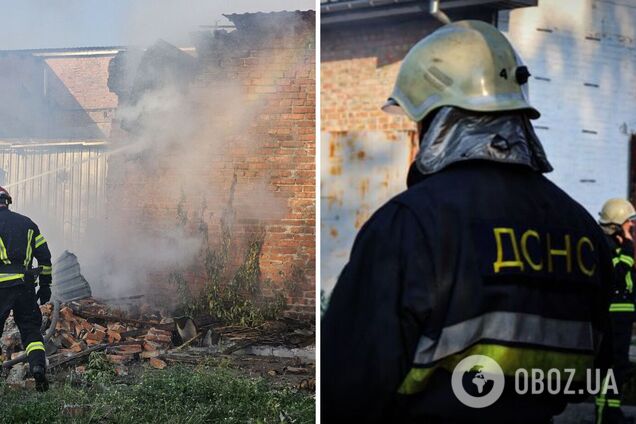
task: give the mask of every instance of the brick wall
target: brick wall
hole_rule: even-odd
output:
[[[117,96],[108,90],[107,84],[109,63],[115,54],[84,56],[57,57],[53,56],[44,58],[49,69],[59,81],[75,102],[71,103],[61,100],[60,106],[64,108],[67,116],[67,120],[77,120],[77,116],[88,116],[102,133],[105,138],[110,137],[111,123],[114,111],[117,106]],[[59,88],[53,86],[54,90]]]
[[[364,26],[356,25],[349,25],[345,27],[329,27],[321,29],[321,123],[322,131],[408,131],[416,128],[407,119],[384,113],[379,109],[392,90],[401,59],[415,43],[440,25],[426,17],[400,23],[390,22]]]
[[[261,104],[259,112],[243,143],[237,140],[234,167],[237,172],[236,210],[249,209],[249,192],[241,192],[242,187],[250,188],[250,182],[267,180],[268,188],[279,199],[283,199],[285,210],[279,219],[267,220],[265,242],[261,259],[261,270],[264,277],[279,283],[290,282],[279,288],[287,292],[290,313],[313,316],[315,308],[315,135],[316,131],[315,108],[316,75],[315,70],[314,26],[310,25],[298,32],[281,34],[271,38],[266,35],[263,41],[261,31],[238,30],[236,35],[241,37],[238,42],[243,45],[255,47],[241,53],[239,49],[225,50],[223,69],[230,77],[235,76],[246,89],[247,99]],[[243,147],[249,151],[255,140],[261,140],[258,149],[247,155],[240,151]],[[304,281],[294,281],[293,267],[301,268]],[[248,232],[251,219],[247,218],[243,222]],[[216,56],[213,52],[203,60],[214,60]],[[205,84],[208,79],[204,75],[199,83]],[[313,12],[308,19],[313,23]]]
[[[186,194],[186,214],[196,218],[203,203],[207,206],[202,219],[209,228],[208,236],[212,245],[218,244],[220,237],[219,220],[229,200],[231,188],[235,182],[232,251],[234,263],[238,263],[245,251],[248,236],[260,228],[264,229],[264,244],[260,260],[262,278],[273,282],[273,286],[263,285],[264,295],[283,293],[288,301],[287,315],[309,318],[314,316],[315,306],[315,77],[314,12],[232,15],[238,29],[230,33],[200,34],[197,43],[195,74],[188,88],[188,101],[199,114],[207,114],[212,130],[206,130],[204,119],[184,145],[192,153],[168,149],[142,159],[153,163],[149,167],[130,157],[112,156],[109,169],[118,168],[109,177],[109,193],[147,228],[156,232],[174,226],[179,191]],[[118,146],[133,136],[125,131],[118,131]],[[202,282],[200,271],[189,276],[195,285]],[[288,18],[284,25],[274,25],[282,16]],[[187,185],[182,184],[184,172],[191,178]],[[165,47],[166,57],[179,57]],[[240,109],[236,107],[235,95],[240,97]],[[218,127],[219,118],[226,124]],[[185,170],[182,162],[191,164]]]

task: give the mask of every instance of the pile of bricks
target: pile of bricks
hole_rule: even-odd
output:
[[[162,369],[166,367],[166,363],[157,357],[164,353],[171,345],[171,333],[167,331],[154,328],[150,328],[145,335],[135,338],[128,338],[131,344],[121,344],[111,348],[107,348],[107,357],[109,361],[115,364],[125,364],[137,359],[147,360],[153,368]]]
[[[55,332],[49,342],[47,349],[52,353],[68,356],[83,352],[94,346],[106,344],[106,356],[110,362],[120,365],[132,362],[136,360],[147,360],[152,367],[161,369],[166,367],[166,363],[157,357],[163,353],[172,346],[172,332],[154,327],[141,329],[119,321],[106,322],[102,325],[77,315],[71,307],[63,305],[60,310]],[[84,308],[106,312],[106,308],[90,299],[82,301]],[[53,306],[49,304],[41,307],[43,317],[50,318],[53,312]]]
[[[54,333],[47,344],[47,355],[52,363],[96,350],[105,351],[107,359],[114,364],[122,365],[141,360],[146,361],[154,368],[163,369],[167,364],[158,357],[172,347],[172,332],[166,329],[171,327],[173,323],[149,319],[144,322],[140,320],[115,320],[116,316],[108,315],[109,311],[107,307],[96,302],[92,299],[87,299],[68,305],[61,305]],[[8,321],[8,330],[2,340],[3,359],[13,359],[23,354],[19,333],[11,317]],[[53,314],[53,304],[47,304],[40,307],[45,325],[51,322]],[[85,315],[77,310],[88,311]],[[134,321],[134,325],[125,321]]]

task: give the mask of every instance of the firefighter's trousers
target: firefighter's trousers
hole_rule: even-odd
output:
[[[627,375],[630,369],[629,354],[634,318],[634,314],[630,312],[610,312],[612,327],[612,335],[613,353],[612,357],[614,378],[619,392],[615,393],[600,394],[596,400],[596,424],[618,424],[626,422],[621,407],[623,386],[626,380]]]
[[[27,357],[31,371],[35,365],[45,366],[45,349],[41,332],[42,318],[41,312],[37,303],[35,292],[35,285],[26,283],[11,287],[0,288],[0,336],[6,320],[12,310],[15,322],[20,332],[22,344],[27,354]]]

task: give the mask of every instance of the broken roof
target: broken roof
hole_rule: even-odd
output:
[[[289,29],[297,29],[299,25],[309,26],[313,28],[315,25],[315,11],[311,10],[305,11],[295,10],[297,11],[264,12],[233,14],[224,14],[224,16],[234,24],[237,30],[267,30],[271,31],[272,27],[280,30]]]

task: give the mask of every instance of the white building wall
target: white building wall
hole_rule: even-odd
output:
[[[526,63],[532,75],[530,82],[530,100],[541,111],[542,117],[533,123],[555,170],[547,176],[596,216],[604,201],[611,197],[628,197],[630,137],[636,130],[636,0],[539,0],[539,6],[519,9],[500,15],[500,27],[507,35]]]

